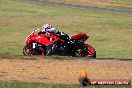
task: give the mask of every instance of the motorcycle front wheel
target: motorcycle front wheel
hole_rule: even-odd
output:
[[[23,51],[23,55],[45,55],[45,51],[43,47],[40,46],[34,49],[33,48],[32,44],[26,44],[28,45],[24,46]]]

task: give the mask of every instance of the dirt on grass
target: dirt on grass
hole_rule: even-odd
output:
[[[0,80],[3,81],[11,81],[30,82],[44,83],[61,84],[79,84],[78,79],[81,75],[81,70],[84,69],[88,72],[88,77],[89,75],[90,79],[130,79],[132,82],[132,61],[128,61],[112,60],[85,60],[81,58],[79,59],[58,60],[39,58],[35,60],[31,60],[15,59],[11,59],[7,58],[9,59],[0,59]]]

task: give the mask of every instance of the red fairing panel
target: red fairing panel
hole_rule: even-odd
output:
[[[30,37],[29,35],[25,42],[27,43],[27,44],[32,42],[33,40],[34,42],[33,37],[34,39],[37,35],[38,34],[33,34],[35,33],[31,34]]]
[[[89,38],[89,36],[84,33],[79,33],[77,34],[73,36],[72,35],[72,39],[74,39],[74,40],[82,38],[85,39]]]
[[[48,46],[59,40],[59,38],[54,36],[48,36],[44,34],[39,34],[41,35],[36,36],[35,41],[41,44]]]
[[[35,41],[39,43],[47,46],[53,44],[52,41],[48,40],[47,38],[43,36],[43,34],[36,36]]]
[[[63,40],[62,40],[58,37],[54,35],[38,34],[40,35],[36,34],[32,33],[34,34],[31,34],[26,40],[27,45],[29,43],[35,42],[48,46],[52,44],[55,44],[53,43],[59,40],[63,42],[65,41]]]

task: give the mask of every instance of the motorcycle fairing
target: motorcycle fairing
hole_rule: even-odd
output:
[[[53,43],[59,40],[58,37],[53,36],[55,35],[49,36],[51,35],[48,36],[44,34],[40,34],[38,35],[33,37],[32,40],[34,40],[36,42],[46,46],[52,45]]]
[[[84,33],[79,33],[71,37],[71,39],[76,40],[81,39],[85,39],[85,41],[90,37]]]

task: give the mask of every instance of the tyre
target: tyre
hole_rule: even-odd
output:
[[[96,52],[94,48],[90,45],[86,44],[86,45],[88,49],[88,56],[94,58],[96,58]]]
[[[36,55],[44,55],[45,57],[45,54],[46,56],[45,51],[43,47],[39,47],[38,46]]]
[[[23,51],[23,55],[45,55],[45,51],[43,47],[41,46],[38,47],[34,49],[33,48],[32,44],[26,44],[28,45],[24,46]]]
[[[23,55],[33,55],[33,53],[32,44],[26,44],[28,45],[24,46],[23,51]]]

